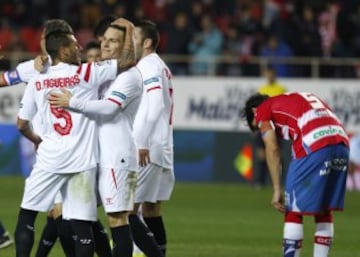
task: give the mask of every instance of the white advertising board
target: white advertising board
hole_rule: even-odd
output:
[[[248,78],[208,77],[175,77],[173,82],[174,86],[174,128],[186,130],[205,130],[228,131],[248,131],[248,129],[242,120],[240,114],[246,99],[251,95],[256,92],[257,88],[264,83],[264,79]],[[360,132],[360,82],[356,80],[343,80],[287,79],[280,79],[280,82],[290,91],[310,92],[319,96],[330,105],[344,124],[346,129],[351,132]],[[24,89],[24,85],[17,85],[12,87],[0,88],[0,123],[6,124],[15,123],[19,105]]]
[[[241,118],[240,114],[246,100],[251,94],[255,93],[258,87],[265,82],[261,79],[237,78],[224,78],[218,77],[214,78],[204,77],[179,77],[174,80],[174,95],[175,99],[174,116],[174,127],[178,129],[205,130],[230,131],[241,131],[248,130]],[[328,103],[333,109],[343,123],[346,129],[351,132],[360,132],[360,85],[359,81],[353,80],[323,80],[301,79],[280,79],[280,81],[289,91],[310,92],[316,94]]]

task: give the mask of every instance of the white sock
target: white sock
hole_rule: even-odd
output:
[[[294,223],[286,222],[284,225],[284,233],[283,252],[283,256],[286,257],[299,257],[300,255],[302,245],[303,235],[303,224],[301,223]]]
[[[316,257],[328,257],[332,241],[333,241],[334,232],[334,228],[333,223],[316,223],[316,228],[314,242],[314,247],[313,256]]]

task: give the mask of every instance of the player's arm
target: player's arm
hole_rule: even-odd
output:
[[[274,193],[273,194],[272,204],[275,208],[281,212],[285,211],[282,192],[281,182],[281,178],[282,168],[280,154],[280,148],[278,144],[276,133],[272,124],[270,121],[262,121],[260,127],[260,132],[261,132],[265,147],[265,153],[267,164],[270,174],[272,181]]]
[[[162,90],[163,85],[160,77],[151,77],[145,80],[144,83],[145,97],[147,97],[148,101],[147,111],[142,121],[140,126],[142,129],[141,133],[137,133],[136,144],[138,149],[139,161],[139,166],[145,166],[150,162],[149,141],[150,135],[154,130],[157,121],[158,121],[162,111],[165,105],[164,102]]]
[[[86,101],[79,99],[75,97],[66,89],[61,89],[62,93],[51,92],[48,99],[51,106],[55,108],[68,108],[85,113],[94,114],[107,115],[111,115],[115,113],[122,105],[107,99]]]
[[[118,60],[118,71],[119,73],[135,65],[136,63],[133,34],[134,32],[134,25],[129,21],[123,18],[120,18],[111,23],[125,28],[125,36],[124,43],[121,56]]]
[[[36,150],[41,141],[42,141],[39,135],[36,134],[32,128],[30,122],[34,116],[37,110],[36,107],[33,94],[33,91],[31,87],[27,87],[25,90],[23,97],[21,101],[19,113],[18,112],[17,125],[18,129],[22,135],[23,135],[32,142],[34,143]]]

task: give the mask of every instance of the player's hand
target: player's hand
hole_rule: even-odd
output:
[[[284,198],[284,197],[281,191],[279,190],[274,190],[272,200],[272,204],[275,209],[282,213],[285,213]]]
[[[138,153],[139,155],[139,163],[140,167],[143,167],[150,163],[150,159],[149,150],[147,149],[139,149]]]
[[[36,141],[32,142],[34,143],[34,147],[35,151],[36,152],[39,146],[42,141],[42,140],[39,136]]]
[[[72,96],[71,92],[65,89],[61,89],[61,93],[55,91],[51,91],[48,97],[48,100],[51,106],[51,107],[58,108],[64,108],[69,107],[69,103]]]
[[[128,20],[124,18],[120,18],[116,19],[116,20],[112,22],[112,24],[117,25],[121,27],[123,27],[128,30],[129,29],[134,29],[134,27],[133,23]]]
[[[34,64],[35,68],[38,72],[43,72],[44,70],[45,65],[48,61],[49,60],[47,55],[41,55],[37,56],[34,60]]]

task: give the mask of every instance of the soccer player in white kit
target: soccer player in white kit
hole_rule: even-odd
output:
[[[30,80],[22,100],[22,106],[19,112],[18,126],[21,132],[36,145],[38,145],[37,160],[31,175],[27,178],[15,236],[17,256],[29,256],[33,242],[34,234],[33,229],[36,216],[39,211],[47,211],[52,207],[56,193],[61,190],[63,198],[63,213],[64,217],[72,220],[74,232],[77,236],[77,256],[93,256],[93,241],[90,221],[96,221],[95,172],[97,157],[97,128],[94,120],[77,112],[50,107],[47,101],[48,93],[57,88],[67,87],[74,95],[90,100],[97,98],[97,85],[114,79],[123,64],[114,59],[101,63],[85,64],[78,66],[69,63],[79,63],[79,47],[73,35],[61,33],[47,34],[46,41],[46,48],[53,61],[53,65],[49,68],[47,73],[39,75]],[[30,121],[36,112],[40,112],[40,122],[44,129],[43,138],[39,137],[30,127]]]
[[[130,215],[130,219],[138,219],[137,214],[140,203],[142,207],[142,213],[144,220],[149,228],[154,234],[156,240],[163,252],[164,257],[166,252],[166,235],[165,228],[162,217],[161,208],[162,201],[169,200],[174,186],[175,181],[173,167],[173,128],[172,124],[173,98],[172,74],[167,66],[155,51],[159,42],[159,34],[154,23],[147,21],[143,21],[136,24],[135,33],[136,57],[140,59],[137,65],[143,77],[144,88],[142,98],[137,115],[135,119],[133,132],[138,150],[140,170],[136,192],[135,205],[134,212]]]
[[[26,83],[34,76],[40,72],[44,72],[51,63],[51,61],[45,49],[45,33],[49,33],[57,31],[74,34],[71,27],[65,20],[59,19],[51,19],[46,22],[44,28],[41,38],[40,43],[42,54],[33,60],[26,61],[18,64],[14,70],[4,72],[0,72],[0,87],[17,85],[20,83]],[[46,223],[41,236],[35,257],[47,257],[58,237],[58,235],[66,256],[74,256],[75,252],[74,245],[74,241],[72,238],[72,231],[70,221],[62,219],[62,208],[61,204],[62,200],[59,192],[55,200],[54,208],[49,212]],[[106,257],[111,256],[111,252],[110,245],[104,243],[108,241],[108,236],[99,219],[95,222],[93,222],[93,229],[96,245],[95,250],[99,257]],[[36,117],[32,121],[32,125],[37,134],[41,135],[42,128],[37,124]],[[90,63],[92,60],[88,60]]]
[[[99,191],[105,211],[107,214],[113,238],[114,245],[113,254],[114,257],[131,256],[133,247],[130,229],[128,222],[128,212],[133,210],[138,167],[137,163],[135,142],[132,136],[132,125],[140,102],[142,91],[142,78],[138,69],[134,66],[120,74],[110,85],[105,91],[104,95],[102,100],[95,100],[89,101],[88,99],[72,97],[67,91],[63,91],[64,94],[52,94],[50,98],[50,102],[53,106],[62,107],[68,107],[82,112],[86,114],[98,115],[100,153]],[[123,43],[124,32],[121,28],[111,25],[106,31],[101,44],[102,50],[102,58],[107,58],[120,55]],[[134,49],[128,49],[129,53],[134,53]],[[126,32],[131,31],[127,27]]]

